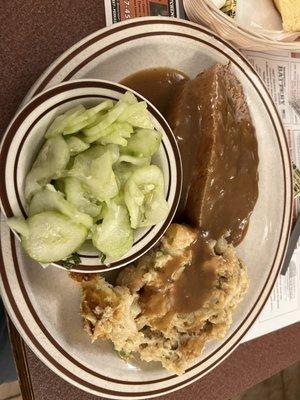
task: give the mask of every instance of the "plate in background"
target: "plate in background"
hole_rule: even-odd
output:
[[[245,26],[221,11],[208,0],[183,0],[184,9],[189,19],[198,24],[208,26],[223,38],[229,41],[239,48],[246,50],[261,51],[300,51],[300,41],[295,39],[300,35],[298,33],[294,32],[287,33],[282,30],[281,31],[257,29],[250,29],[250,26]],[[266,4],[260,4],[259,10],[262,12]],[[251,17],[249,20],[249,25],[251,25]]]

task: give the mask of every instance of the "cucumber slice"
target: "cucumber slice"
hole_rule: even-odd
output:
[[[104,146],[98,145],[94,145],[85,151],[75,157],[75,164],[80,163],[84,164],[91,160],[98,158],[103,155],[106,151],[107,150]]]
[[[83,168],[93,160],[94,160],[100,157],[107,152],[109,152],[111,156],[112,162],[115,163],[119,158],[119,150],[118,146],[114,144],[110,144],[106,146],[105,146],[98,144],[93,146],[92,146],[87,150],[81,153],[75,157],[74,164],[74,169],[81,170],[79,169]]]
[[[131,158],[133,162],[118,162],[114,167],[114,171],[117,178],[121,187],[123,187],[128,178],[130,177],[132,173],[142,166],[146,165],[150,165],[150,163],[151,159],[149,158],[138,159],[134,157],[126,156],[121,156],[119,160],[121,160],[122,157],[127,158],[125,157],[130,157]]]
[[[86,122],[84,126],[82,126],[82,127],[86,126],[95,122],[95,118],[100,112],[105,111],[113,107],[114,104],[112,100],[106,100],[93,107],[88,109],[83,113],[69,121],[68,122],[68,127],[75,126],[84,122]]]
[[[130,215],[131,227],[135,229],[141,227],[154,225],[164,220],[169,212],[169,207],[164,197],[164,181],[162,172],[158,167],[154,165],[142,167],[131,174],[131,175],[127,180],[124,187],[124,199]]]
[[[95,117],[96,117],[94,122],[88,123],[90,124],[86,126],[85,129],[88,129],[93,127],[99,124],[104,118],[106,114],[106,113],[104,110],[103,112],[99,112]],[[82,135],[85,137],[86,137],[83,133]]]
[[[120,102],[124,102],[130,104],[134,104],[138,102],[135,96],[132,92],[128,91],[124,93],[124,96],[123,94],[119,101]]]
[[[147,108],[147,103],[144,101],[138,103],[132,104],[125,109],[122,114],[118,117],[118,121],[120,122],[124,122],[128,120],[132,115],[137,114],[144,114]]]
[[[98,141],[100,143],[104,145],[109,144],[116,144],[120,146],[125,147],[127,144],[127,140],[119,134],[117,132],[113,132],[109,135],[104,137]]]
[[[121,123],[117,122],[112,125],[114,132],[115,132],[126,138],[130,138],[130,137],[133,132],[133,128],[129,123],[125,122]]]
[[[105,129],[101,130],[99,130],[97,134],[90,136],[85,136],[85,142],[88,143],[92,143],[97,141],[102,137],[106,136],[112,133],[114,130],[113,125],[115,124],[113,124],[111,125]]]
[[[70,157],[70,154],[68,146],[64,139],[60,135],[46,140],[46,141],[39,152],[32,167],[25,180],[25,196],[28,201],[38,190],[52,179],[58,178],[67,165]]]
[[[116,196],[118,192],[118,186],[112,167],[114,159],[112,153],[107,149],[104,154],[97,158],[87,157],[85,153],[91,153],[102,146],[94,146],[85,152],[78,155],[75,159],[73,168],[69,171],[69,175],[78,179],[82,182],[84,188],[94,196],[98,201],[105,201]]]
[[[55,191],[54,187],[50,191],[49,186],[43,189],[35,194],[30,203],[29,208],[29,216],[35,215],[41,213],[45,211],[58,211],[67,216],[71,219],[76,223],[81,224],[85,226],[89,229],[93,226],[93,220],[91,216],[87,214],[78,211],[74,205],[65,200],[62,194]]]
[[[82,113],[76,117],[68,121],[67,125],[63,132],[64,135],[68,135],[79,131],[87,127],[94,126],[95,123],[100,123],[101,119],[99,121],[99,116],[103,117],[103,112],[113,107],[113,100],[107,100],[102,102],[96,106],[89,109]]]
[[[71,121],[79,115],[83,113],[85,111],[85,107],[81,105],[79,105],[69,110],[63,114],[54,119],[54,120],[48,128],[45,135],[45,138],[49,138],[57,136],[63,133],[64,130]]]
[[[92,124],[96,122],[98,120],[97,115],[95,115],[88,119],[84,119],[81,121],[71,125],[67,125],[63,131],[63,135],[68,135],[79,132],[80,131],[87,126]],[[79,116],[81,117],[79,118],[85,118],[83,117]]]
[[[29,230],[28,225],[25,219],[21,217],[12,217],[7,220],[7,223],[9,227],[9,228],[15,231],[23,236],[28,236],[29,234]]]
[[[97,198],[100,201],[106,201],[116,196],[119,190],[117,182],[112,167],[112,159],[110,153],[106,152],[104,155],[97,159],[92,161],[88,176],[93,178],[89,181],[85,181],[84,183],[89,189]]]
[[[158,192],[154,190],[151,196],[149,193],[146,197],[146,201],[143,205],[144,218],[142,220],[139,224],[139,227],[146,227],[155,225],[165,220],[170,210],[169,206],[163,194]]]
[[[58,193],[56,192],[58,192],[53,184],[50,183],[46,185],[44,189],[46,189],[52,192]],[[63,192],[61,192],[60,195],[63,195]]]
[[[92,236],[93,245],[108,257],[115,259],[122,257],[127,251],[129,251],[133,244],[133,232],[130,226],[130,224],[128,212],[125,206],[112,201],[107,206],[103,214],[103,222],[99,225],[95,225],[95,230]]]
[[[86,238],[88,233],[87,228],[82,225],[75,223],[69,218],[64,215],[54,211],[46,211],[28,218],[27,222],[29,230],[29,236],[22,236],[21,242],[23,247],[30,257],[39,262],[46,263],[58,261],[69,256],[74,252],[82,245]]]
[[[120,151],[125,154],[129,154],[133,156],[142,157],[151,157],[158,149],[161,143],[162,136],[161,133],[153,129],[138,129],[128,140],[127,146]]]
[[[86,136],[86,137],[85,141],[88,143],[92,143],[96,141],[100,143],[102,143],[102,138],[106,138],[111,135],[115,136],[117,135],[121,137],[128,138],[130,137],[133,130],[132,126],[126,122],[122,123],[117,123],[115,122],[105,129],[100,131],[99,132],[98,134],[91,136]]]
[[[75,135],[74,136],[78,138],[85,143],[89,144],[86,139],[88,138],[82,133],[78,133]]]
[[[109,152],[112,160],[113,165],[115,163],[116,163],[119,159],[120,154],[118,145],[112,144],[107,144],[109,145],[104,146],[106,150],[107,151]]]
[[[121,122],[126,121],[135,127],[147,129],[152,129],[155,127],[151,121],[150,115],[147,109],[147,103],[144,101],[138,103],[134,95],[130,92],[126,92],[123,96],[119,101],[120,102],[125,101],[130,104],[119,117],[118,120]]]
[[[131,135],[133,131],[133,129],[131,125],[125,122],[121,123],[115,123],[111,125],[112,131],[108,134],[104,136],[97,140],[97,143],[100,143],[104,145],[112,143],[115,144],[122,146],[126,146],[127,144],[127,140]]]
[[[99,135],[103,130],[107,128],[118,119],[119,116],[129,107],[131,106],[127,104],[129,103],[119,102],[110,110],[109,110],[100,123],[91,128],[85,129],[84,128],[83,133],[87,136],[92,136]]]
[[[90,147],[90,145],[86,143],[79,138],[75,136],[71,136],[66,138],[65,139],[65,140],[69,148],[70,154],[72,156],[76,155],[86,150]]]
[[[68,119],[68,122],[72,121],[72,119],[83,113],[86,110],[84,106],[80,104],[66,111],[64,114]]]
[[[145,198],[145,197],[134,181],[130,180],[131,176],[127,180],[125,184],[124,191],[124,198],[127,208],[129,212],[130,216],[131,227],[134,229],[138,228],[143,219],[143,212],[142,208]]]
[[[150,129],[154,129],[154,126],[150,118],[150,115],[148,111],[146,109],[144,113],[136,113],[130,116],[127,120],[128,123],[137,128]]]
[[[82,184],[78,179],[69,177],[64,179],[64,188],[67,200],[71,203],[81,212],[89,215],[94,218],[98,217],[101,212],[102,206],[94,203],[92,198],[89,195],[83,188]]]
[[[49,127],[45,134],[45,138],[48,138],[56,136],[62,133],[66,125],[66,119],[65,115],[59,115],[61,116],[56,117]]]
[[[116,168],[114,168],[114,172],[119,183],[119,187],[123,187],[127,180],[136,169],[137,167],[130,164],[125,163],[121,163],[116,166]]]
[[[85,113],[89,119],[90,118],[97,114],[101,111],[107,110],[113,108],[114,104],[115,103],[111,100],[106,100],[104,101],[103,101],[97,105],[91,108],[87,109]]]
[[[118,163],[124,162],[132,164],[139,166],[143,166],[150,165],[151,159],[150,157],[136,157],[123,154],[125,155],[121,155],[118,160]]]

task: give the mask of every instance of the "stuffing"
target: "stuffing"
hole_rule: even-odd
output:
[[[206,243],[204,247],[196,248],[197,252],[208,253],[202,259],[194,256],[195,247],[199,239],[197,231],[185,225],[172,224],[157,247],[142,257],[135,264],[124,268],[118,275],[115,286],[110,285],[99,275],[94,275],[90,278],[79,279],[83,295],[81,306],[81,314],[84,320],[84,328],[91,337],[92,342],[98,339],[110,339],[123,359],[138,355],[144,361],[158,361],[168,370],[181,375],[196,357],[200,356],[206,343],[210,340],[223,338],[231,325],[233,312],[246,293],[248,286],[246,267],[237,256],[234,247],[228,244],[224,238]]]

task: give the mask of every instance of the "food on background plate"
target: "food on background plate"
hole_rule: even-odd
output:
[[[234,247],[223,240],[210,242],[210,258],[201,265],[196,265],[192,273],[193,263],[197,263],[197,231],[184,225],[172,224],[158,246],[140,259],[133,265],[126,267],[119,273],[116,286],[112,286],[99,275],[90,275],[86,277],[76,273],[72,277],[81,283],[82,293],[81,314],[84,319],[84,329],[90,336],[92,341],[110,339],[119,355],[126,360],[136,355],[147,362],[158,361],[167,369],[178,374],[183,373],[190,363],[201,354],[206,343],[210,340],[224,337],[232,321],[232,315],[237,305],[243,298],[248,287],[248,280],[245,266],[236,256]],[[190,291],[191,286],[197,286],[197,291]]]
[[[285,32],[300,32],[300,4],[299,0],[273,0],[278,10],[282,17],[283,24],[283,28]]]
[[[81,314],[84,320],[84,328],[94,341],[98,339],[110,339],[120,356],[125,359],[138,355],[144,361],[159,361],[167,369],[178,374],[182,374],[192,361],[201,354],[206,343],[210,340],[223,338],[231,325],[233,312],[245,295],[249,283],[245,265],[236,254],[235,246],[241,242],[247,231],[249,220],[258,197],[258,150],[255,131],[242,87],[228,66],[216,64],[191,80],[179,72],[165,68],[141,71],[126,78],[123,82],[143,95],[150,93],[151,99],[164,114],[174,131],[182,157],[184,176],[181,206],[175,220],[181,223],[173,223],[156,247],[133,264],[124,268],[119,274],[115,285],[108,284],[100,275],[87,275],[73,274],[73,278],[80,282],[82,290]],[[159,77],[160,96],[156,98],[154,77]],[[169,80],[170,76],[184,76],[184,79]]]
[[[163,173],[159,167],[151,163],[152,157],[160,147],[162,135],[155,129],[148,112],[146,102],[139,102],[131,92],[126,92],[118,102],[106,100],[91,108],[78,105],[55,118],[45,133],[45,141],[36,158],[26,178],[25,185],[25,196],[28,207],[28,219],[12,217],[8,221],[9,226],[20,234],[23,247],[32,258],[43,263],[59,261],[69,257],[81,247],[86,240],[91,239],[94,246],[108,261],[120,258],[132,247],[136,229],[154,225],[164,220],[169,212],[169,208],[165,198]]]
[[[239,0],[226,0],[222,6],[220,8],[222,12],[226,14],[230,17],[234,18],[236,14],[236,11],[237,1],[241,1]]]
[[[236,13],[236,5],[238,0],[210,0],[215,6],[230,17],[234,18]]]

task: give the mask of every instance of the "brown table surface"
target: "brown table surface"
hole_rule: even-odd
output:
[[[31,86],[48,65],[65,50],[82,38],[105,25],[104,9],[102,0],[2,0],[0,6],[0,135],[4,131],[22,99]],[[239,346],[222,364],[196,383],[173,394],[159,398],[176,400],[185,399],[225,400],[265,379],[300,359],[300,323],[298,323]],[[14,327],[10,324],[11,336],[24,400],[62,400],[91,400],[97,397],[85,393],[62,380],[46,367],[24,344]]]

